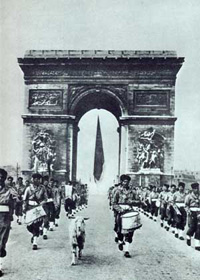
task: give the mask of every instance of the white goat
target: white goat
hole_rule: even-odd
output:
[[[72,218],[69,228],[69,235],[71,250],[72,256],[72,260],[71,265],[75,265],[77,263],[77,259],[80,259],[82,255],[82,251],[84,247],[85,239],[85,222],[83,221],[90,219],[88,218],[84,218],[79,216],[73,219]]]

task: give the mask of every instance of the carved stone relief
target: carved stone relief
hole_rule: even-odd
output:
[[[163,150],[165,138],[160,134],[156,132],[156,130],[151,127],[143,132],[139,135],[138,143],[137,156],[137,160],[141,169],[161,169],[161,166],[164,159],[164,150]]]
[[[82,94],[85,92],[92,91],[90,92],[100,93],[104,91],[110,92],[110,93],[115,95],[125,104],[126,104],[127,98],[127,86],[119,85],[101,85],[95,84],[97,85],[83,85],[79,86],[75,85],[69,85],[69,108],[73,102]]]
[[[56,141],[55,141],[52,133],[48,130],[39,130],[36,134],[32,141],[32,152],[31,156],[32,164],[32,170],[35,172],[47,172],[50,174],[54,169],[54,163],[56,159]]]

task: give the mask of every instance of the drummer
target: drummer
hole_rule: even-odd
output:
[[[118,237],[119,243],[118,247],[120,251],[125,251],[124,255],[126,258],[130,258],[131,256],[129,252],[129,244],[132,243],[133,233],[134,235],[134,231],[133,229],[129,230],[126,230],[126,231],[122,229],[122,220],[121,216],[128,210],[123,209],[122,205],[126,205],[130,210],[132,206],[137,206],[139,205],[139,201],[136,196],[135,192],[129,188],[129,183],[131,179],[130,176],[126,175],[121,175],[120,178],[120,185],[114,194],[113,201],[113,208],[115,212],[115,226],[114,231],[117,233]]]
[[[10,230],[10,226],[12,219],[12,207],[14,199],[14,196],[18,195],[16,194],[18,193],[15,194],[13,190],[5,185],[5,181],[7,176],[7,172],[3,169],[0,169],[0,277],[4,276],[3,275],[2,268],[2,262],[7,253],[6,250],[6,244],[8,240]]]
[[[169,193],[168,195],[168,191],[169,185],[168,184],[164,184],[162,190],[159,195],[160,205],[160,226],[163,227],[163,225],[166,229],[167,227],[167,223],[166,218],[167,220],[166,212],[168,197]]]
[[[18,194],[18,195],[16,199],[15,210],[15,214],[17,217],[17,222],[20,226],[22,223],[22,218],[23,214],[22,210],[23,202],[23,197],[25,190],[26,187],[23,183],[23,179],[22,177],[18,177],[16,186],[16,190]]]
[[[175,211],[173,206],[174,202],[174,197],[176,190],[176,185],[172,184],[170,188],[170,191],[168,192],[167,205],[166,213],[167,219],[166,217],[167,221],[166,229],[168,232],[171,228],[171,232],[174,233],[175,233],[175,218],[174,220]]]
[[[54,195],[53,188],[54,180],[52,177],[49,182],[49,176],[47,175],[45,176],[43,176],[43,183],[47,197],[47,200],[44,206],[44,209],[47,215],[45,216],[44,221],[43,235],[43,239],[47,239],[47,229],[49,229],[49,231],[53,231],[54,224],[55,220],[55,210],[54,199]]]
[[[55,208],[55,226],[58,227],[58,222],[60,217],[61,205],[62,195],[62,191],[60,186],[58,180],[54,180],[53,189],[54,206]]]
[[[184,207],[185,205],[184,203],[186,195],[185,190],[185,183],[181,182],[179,182],[178,186],[178,190],[174,195],[174,203],[173,207],[175,211],[174,211],[175,229],[175,237],[181,239],[179,240],[184,240],[184,239],[183,235],[186,223],[187,215],[187,214]]]
[[[156,222],[157,221],[158,213],[159,208],[157,207],[157,203],[156,203],[158,199],[159,194],[158,194],[156,186],[152,186],[152,190],[149,196],[150,208],[150,212],[151,214],[150,219],[152,219]]]
[[[187,195],[185,200],[186,210],[188,213],[188,228],[189,226],[187,233],[187,245],[190,246],[191,246],[191,238],[194,234],[195,248],[196,250],[200,251],[200,194],[199,185],[198,183],[195,183],[191,184],[192,191],[193,192]]]
[[[32,183],[26,189],[24,195],[24,211],[25,213],[29,210],[43,203],[47,200],[47,197],[46,192],[44,187],[41,183],[42,176],[40,174],[36,173],[32,175]],[[32,234],[31,243],[33,243],[33,247],[32,248],[33,250],[37,250],[37,240],[39,236],[40,231],[40,227],[42,226],[43,221],[43,217],[35,219],[32,223],[31,223],[27,226],[27,230]]]
[[[146,216],[147,214],[147,210],[148,206],[147,204],[148,198],[148,194],[149,194],[148,190],[146,186],[144,186],[142,190],[141,197],[141,205],[142,211]]]

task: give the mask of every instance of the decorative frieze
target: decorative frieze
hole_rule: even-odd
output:
[[[40,109],[44,108],[50,109],[48,108],[58,109],[62,109],[63,105],[63,91],[61,90],[51,89],[45,90],[47,89],[42,89],[36,90],[30,89],[29,92],[29,108],[32,109]]]

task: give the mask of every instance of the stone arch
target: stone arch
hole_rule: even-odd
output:
[[[119,120],[120,117],[126,114],[127,110],[123,97],[122,93],[125,92],[124,88],[114,88],[114,87],[111,89],[107,87],[98,86],[94,86],[94,87],[85,88],[85,87],[81,90],[75,90],[70,103],[69,110],[70,114],[76,116],[78,122],[82,116],[89,111],[93,109],[104,109],[110,112],[111,113]]]

